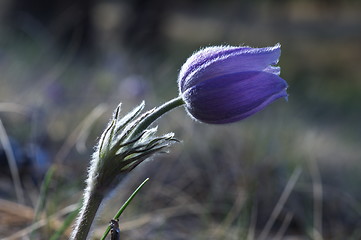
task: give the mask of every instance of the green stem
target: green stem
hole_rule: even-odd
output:
[[[104,197],[104,195],[94,190],[90,192],[88,197],[85,197],[85,199],[78,218],[73,234],[70,239],[75,240],[86,240],[97,211]]]
[[[145,179],[131,195],[118,211],[115,215],[113,219],[119,219],[120,215],[122,214],[125,209],[136,195],[141,189],[144,185],[149,179],[148,177],[147,179]],[[106,237],[110,231],[110,226],[108,226],[106,230],[101,239],[101,240],[105,240]]]
[[[152,123],[161,116],[167,112],[171,110],[184,104],[185,103],[181,97],[177,97],[167,102],[155,109],[155,111],[148,116],[139,123],[138,127],[135,128],[135,129],[130,135],[128,139],[131,139],[139,134],[147,128]]]

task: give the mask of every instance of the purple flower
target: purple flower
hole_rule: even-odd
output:
[[[185,103],[186,108],[191,116],[200,121],[213,124],[221,124],[234,122],[245,118],[263,109],[269,104],[277,99],[282,97],[287,99],[287,85],[286,81],[279,77],[281,67],[275,66],[278,62],[280,55],[280,44],[276,44],[274,47],[258,48],[224,46],[208,47],[197,52],[190,57],[181,68],[178,80],[179,92]]]

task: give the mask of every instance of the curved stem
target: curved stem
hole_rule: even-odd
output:
[[[140,133],[144,130],[152,123],[161,116],[167,112],[171,110],[184,104],[185,103],[181,97],[177,97],[167,102],[155,109],[153,113],[152,113],[140,122],[138,126],[130,135],[128,139],[131,139]]]

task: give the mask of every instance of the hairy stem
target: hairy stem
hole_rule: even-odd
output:
[[[75,228],[72,235],[70,239],[73,240],[86,240],[97,211],[104,197],[104,195],[94,190],[93,191],[87,192],[84,198],[83,206],[82,207],[77,220]]]
[[[134,137],[146,129],[151,124],[161,116],[171,110],[184,104],[185,103],[181,97],[178,97],[171,100],[156,108],[154,112],[140,122],[137,128],[132,132],[128,138],[129,139],[133,138]]]

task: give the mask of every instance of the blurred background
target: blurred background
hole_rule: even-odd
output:
[[[289,101],[278,100],[263,111],[241,122],[222,126],[200,124],[190,119],[182,108],[176,109],[158,121],[160,133],[173,131],[182,142],[173,146],[170,153],[156,156],[133,171],[104,204],[93,233],[95,239],[99,239],[113,215],[136,187],[146,178],[151,178],[119,220],[123,239],[356,239],[361,239],[361,125],[361,2],[357,0],[260,0],[256,1],[214,0],[207,1],[125,0],[121,1],[69,0],[1,0],[0,8],[0,239],[50,239],[68,218],[81,198],[90,157],[97,139],[111,116],[112,110],[122,101],[124,113],[145,99],[147,110],[177,96],[177,74],[183,62],[195,51],[205,46],[226,44],[259,47],[272,46],[279,42],[283,46],[280,61],[281,75],[289,84]],[[66,229],[59,239],[67,239],[70,229]],[[50,166],[53,172],[52,177],[44,178]]]

